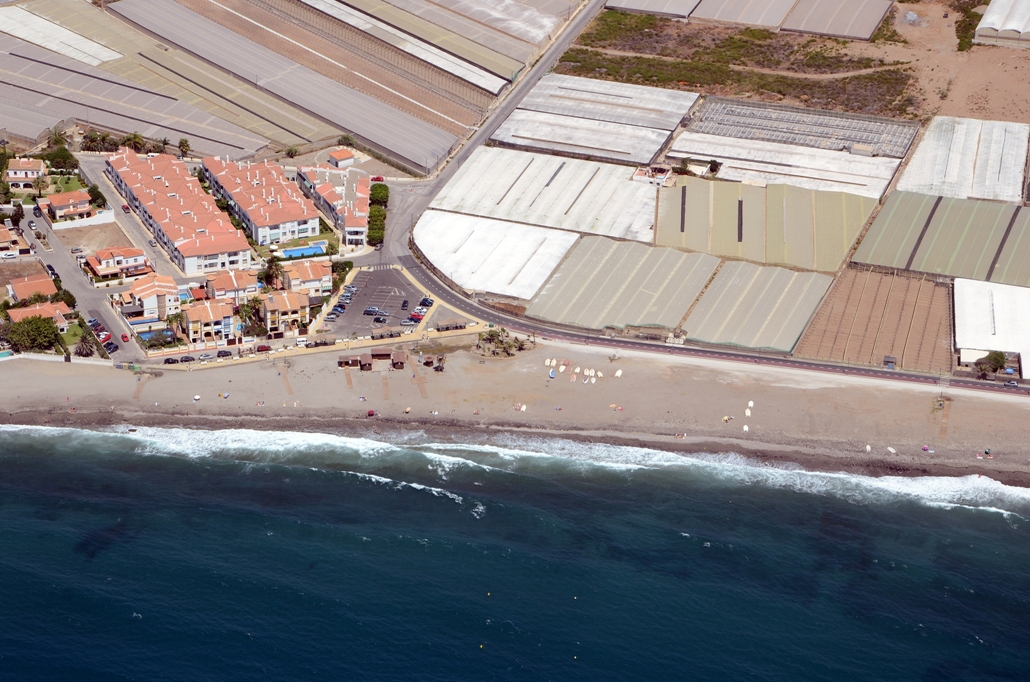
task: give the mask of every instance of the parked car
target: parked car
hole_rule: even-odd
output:
[[[34,229],[36,226],[36,224],[34,220],[29,220],[27,224],[30,229]]]
[[[195,360],[196,359],[192,356],[186,355],[188,356],[182,356],[179,361],[183,363],[194,362]]]
[[[14,259],[18,257],[18,253],[11,251],[7,251],[2,254],[2,258],[5,259]]]
[[[256,350],[258,351],[256,352],[271,352],[272,348],[268,345],[258,345]]]
[[[41,209],[37,206],[33,208],[33,213],[34,217],[38,218],[42,218],[42,213]]]
[[[374,176],[371,178],[371,182],[384,182],[384,177],[382,176]]]
[[[326,339],[320,339],[311,344],[315,347],[323,347],[331,345],[329,341]]]
[[[378,307],[369,307],[364,310],[363,314],[369,316],[373,316],[378,315]]]
[[[210,354],[206,353],[199,356],[199,360],[204,361],[215,359],[213,358],[216,357]]]
[[[98,334],[98,339],[101,343],[105,343],[111,340],[111,334],[105,331]]]
[[[1005,382],[1005,387],[1018,388],[1019,385],[1017,381],[1013,380],[1010,380]]]
[[[130,337],[127,333],[123,333],[121,336],[121,340],[124,342],[128,342],[130,341]]]
[[[95,334],[100,334],[107,331],[105,327],[103,325],[99,324],[92,328]]]
[[[127,214],[130,213],[130,208],[127,204],[123,204],[121,207],[122,211]]]
[[[392,314],[388,311],[384,310],[380,309],[379,311],[378,309],[378,314],[385,317],[388,317]]]
[[[336,313],[328,313],[324,319],[328,322],[337,321],[338,317]]]
[[[217,351],[217,357],[222,358],[231,358],[233,354],[228,350],[223,349]]]
[[[418,322],[412,319],[408,318],[409,319],[402,320],[400,323],[401,326],[415,326],[419,323]]]
[[[96,318],[89,318],[91,319],[87,320],[87,325],[91,327],[91,328],[95,326],[100,324],[99,320]]]
[[[413,312],[425,315],[428,311],[428,307],[420,306],[415,308]]]
[[[427,297],[423,297],[418,305],[428,308],[434,306],[434,300]]]
[[[71,253],[74,254],[82,253],[83,249],[80,247],[74,247],[71,249]],[[32,223],[30,222],[29,226],[32,227]]]
[[[180,360],[172,357],[169,357],[164,359],[164,363],[162,364],[168,365],[179,364]]]
[[[118,351],[120,347],[113,342],[108,342],[103,345],[104,349],[109,353],[107,354],[112,354]]]
[[[373,321],[375,323],[385,324],[388,320],[384,317],[380,316],[376,316]]]
[[[425,316],[419,313],[413,313],[407,318],[416,321],[421,321]]]
[[[409,301],[406,299],[402,302],[401,306],[401,310],[404,311],[408,310],[409,305]]]
[[[148,240],[149,245],[153,247],[157,247],[157,243],[156,240],[152,239]]]
[[[57,273],[54,267],[50,264],[46,264],[46,269],[50,275],[51,279],[57,279],[58,277]]]

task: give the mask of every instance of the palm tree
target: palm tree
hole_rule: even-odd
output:
[[[96,349],[92,335],[84,333],[76,345],[74,351],[75,355],[79,357],[92,357],[94,354]]]
[[[91,130],[85,134],[80,144],[80,148],[84,151],[89,151],[93,152],[102,151],[101,145],[102,141],[101,135],[97,132]]]
[[[55,148],[67,144],[67,134],[55,125],[49,132],[48,146]]]
[[[41,197],[43,193],[48,190],[50,183],[49,177],[45,174],[42,174],[33,179],[32,186],[37,192],[37,198]]]
[[[189,152],[191,148],[188,138],[181,138],[178,143],[178,148],[182,157],[185,157]]]
[[[137,131],[135,131],[131,134],[127,135],[121,139],[120,143],[125,146],[132,148],[134,151],[139,152],[146,146],[146,142],[142,135]]]
[[[265,284],[274,288],[279,288],[284,272],[280,257],[275,253],[271,253],[267,259],[265,268],[262,273],[262,278]]]

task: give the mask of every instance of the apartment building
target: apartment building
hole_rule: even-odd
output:
[[[85,259],[86,267],[97,278],[114,277],[134,277],[153,272],[153,268],[143,250],[129,247],[117,247],[98,250],[94,256],[90,256]]]
[[[308,327],[310,320],[309,298],[305,295],[290,291],[275,291],[261,297],[260,313],[263,324],[271,334],[281,333],[286,336],[293,336],[299,329]]]
[[[37,204],[45,208],[53,221],[60,221],[72,218],[86,218],[93,215],[90,196],[86,190],[80,189],[69,192],[58,193],[49,195],[37,201]]]
[[[223,299],[230,300],[236,307],[257,296],[259,292],[257,273],[253,271],[221,271],[209,274],[205,284],[205,289],[209,299]]]
[[[240,337],[237,332],[240,328],[235,318],[233,304],[227,300],[204,300],[182,306],[182,321],[180,326],[183,335],[192,343],[200,343],[226,341]]]
[[[123,149],[107,159],[107,174],[125,201],[135,212],[180,269],[187,275],[205,274],[223,270],[249,269],[254,263],[254,255],[244,234],[235,228],[226,215],[222,212],[181,160],[167,154],[140,156],[130,150]]]
[[[181,301],[177,286],[171,277],[153,274],[136,281],[129,290],[122,294],[122,314],[129,322],[148,320],[165,320],[171,315],[179,313],[181,309]]]
[[[254,241],[260,245],[278,244],[301,238],[316,237],[319,233],[319,216],[312,201],[301,193],[282,167],[273,163],[231,162],[214,156],[203,159],[203,172],[214,196],[227,202],[230,211],[243,225]]]
[[[303,260],[289,263],[284,265],[284,284],[287,289],[294,292],[304,292],[319,297],[332,295],[332,264],[328,261],[321,261]]]
[[[339,169],[325,166],[301,167],[297,174],[297,183],[301,190],[344,236],[344,245],[355,249],[364,247],[367,238],[370,186],[370,177],[366,172],[351,168]]]

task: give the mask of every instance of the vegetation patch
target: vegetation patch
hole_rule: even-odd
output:
[[[958,51],[969,51],[972,47],[975,30],[981,19],[982,15],[974,11],[974,8],[984,4],[988,4],[989,0],[952,0],[951,6],[957,15],[955,19],[955,30],[958,41]]]
[[[770,69],[802,73],[839,73],[890,65],[883,60],[866,57],[854,57],[846,53],[847,41],[787,33],[778,33],[756,28],[738,28],[678,22],[665,18],[606,10],[595,19],[577,41],[578,45],[605,51],[657,56],[738,67]]]
[[[662,87],[706,90],[716,94],[739,95],[755,95],[772,100],[789,99],[822,108],[877,115],[900,116],[911,115],[920,102],[908,91],[914,76],[899,68],[887,69],[871,73],[833,79],[809,79],[730,68],[728,64],[709,61],[672,60],[640,56],[620,56],[585,48],[572,48],[563,55],[556,70],[565,74]]]

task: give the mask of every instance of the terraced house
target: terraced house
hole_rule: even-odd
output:
[[[126,148],[107,159],[106,173],[125,201],[135,212],[180,269],[187,275],[202,274],[223,270],[249,269],[252,263],[252,251],[246,238],[217,206],[180,159],[164,154],[142,157]]]
[[[210,300],[204,300],[182,306],[182,314],[181,331],[192,344],[211,342],[228,341],[237,339],[237,326],[232,303],[228,301]]]
[[[309,296],[290,291],[275,291],[262,297],[259,312],[264,326],[268,329],[269,333],[281,338],[295,336],[300,329],[307,328],[310,321]]]
[[[301,190],[323,214],[331,219],[335,227],[344,234],[344,244],[349,247],[360,248],[365,245],[367,236],[370,189],[370,178],[367,173],[354,168],[340,169],[323,166],[301,167],[297,174],[297,183]]]
[[[278,244],[300,238],[314,237],[319,234],[319,216],[312,201],[301,194],[281,166],[271,163],[232,162],[209,156],[203,162],[204,177],[211,187],[212,195],[227,202],[230,213],[240,221],[253,240],[259,245]]]

